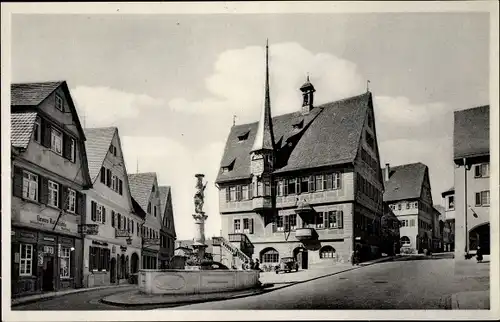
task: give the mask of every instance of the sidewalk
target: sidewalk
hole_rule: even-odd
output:
[[[455,259],[455,267],[454,271],[456,283],[460,283],[461,287],[464,291],[452,294],[451,304],[453,309],[490,309],[490,280],[489,276],[490,272],[490,255],[485,255],[482,263],[477,263],[476,259],[474,258],[468,260],[460,259]]]
[[[11,299],[11,306],[13,306],[35,302],[43,299],[47,299],[66,295],[71,294],[92,291],[104,289],[128,287],[136,287],[132,284],[122,284],[120,285],[115,285],[86,288],[74,289],[38,294],[26,296]]]

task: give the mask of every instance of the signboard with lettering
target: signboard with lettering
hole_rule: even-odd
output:
[[[160,245],[160,239],[158,238],[143,238],[143,244],[146,245]]]
[[[78,225],[78,232],[87,235],[97,235],[99,231],[99,225],[97,224],[87,224],[83,225]]]
[[[19,211],[19,222],[24,223],[37,228],[40,229],[52,230],[60,232],[71,233],[77,234],[78,232],[77,217],[68,215],[62,216],[57,220],[59,214],[55,213],[51,216],[47,210],[47,214],[41,214],[23,210]],[[17,218],[13,218],[14,220]]]
[[[126,230],[120,230],[116,229],[115,232],[115,237],[129,237],[131,233]]]

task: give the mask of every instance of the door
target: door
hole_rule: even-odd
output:
[[[42,290],[45,291],[53,291],[54,289],[54,260],[53,256],[45,256],[44,259],[44,263],[42,271]]]
[[[301,253],[302,257],[301,264],[301,268],[304,269],[308,269],[308,251],[306,249],[302,249],[304,250]]]
[[[116,283],[116,259],[114,258],[111,259],[110,270],[110,282],[112,283]]]

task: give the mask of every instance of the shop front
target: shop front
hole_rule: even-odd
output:
[[[43,229],[36,229],[32,227],[26,227],[19,223],[13,223],[11,235],[11,283],[12,297],[82,287],[81,274],[79,268],[81,263],[82,239],[71,235],[62,233],[60,229],[49,231],[43,224],[39,226]],[[62,225],[66,228],[71,227],[70,233],[77,231],[77,224],[73,226],[61,220]],[[39,215],[37,219],[44,223],[51,222],[49,218]]]
[[[146,248],[142,248],[142,264],[141,268],[144,269],[158,269],[159,265],[158,264],[158,252],[159,251]]]

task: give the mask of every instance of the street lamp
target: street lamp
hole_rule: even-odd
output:
[[[465,231],[465,240],[464,253],[465,259],[469,258],[469,245],[468,226],[467,213],[468,209],[467,194],[467,173],[471,168],[471,164],[467,164],[466,159],[467,158],[463,158],[464,170],[464,207],[465,225],[464,223]]]

